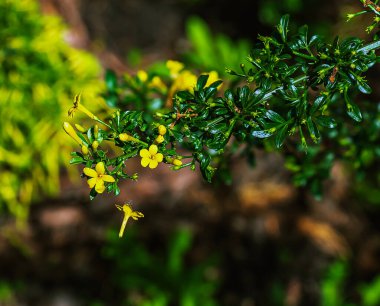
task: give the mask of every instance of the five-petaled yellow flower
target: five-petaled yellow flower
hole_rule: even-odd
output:
[[[95,185],[95,191],[98,193],[103,193],[105,189],[104,182],[115,182],[115,179],[110,175],[106,175],[105,172],[105,167],[103,162],[100,162],[96,164],[95,170],[87,167],[83,169],[84,174],[89,177],[90,177],[87,182],[90,188],[93,188]]]
[[[124,204],[123,206],[115,204],[116,208],[124,212],[124,216],[123,220],[119,233],[119,235],[120,239],[123,235],[127,222],[130,217],[135,220],[138,220],[138,218],[144,217],[144,214],[140,212],[136,211],[133,211],[132,206],[129,204]]]
[[[153,169],[157,167],[159,162],[162,162],[163,159],[163,155],[160,153],[158,153],[158,147],[154,144],[149,147],[149,150],[145,149],[140,150],[140,156],[142,157],[141,164],[143,167],[147,167],[149,164],[149,168]]]

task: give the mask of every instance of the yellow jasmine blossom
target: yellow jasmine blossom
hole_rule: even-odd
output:
[[[183,70],[174,81],[172,85],[169,90],[167,100],[166,106],[169,107],[172,105],[172,101],[174,94],[178,91],[189,90],[187,91],[193,92],[195,86],[197,81],[197,77],[189,71],[187,70]]]
[[[160,77],[156,76],[154,76],[149,84],[149,87],[158,89],[164,91],[166,91],[167,87],[163,82]]]
[[[170,75],[173,79],[178,77],[180,71],[184,68],[184,64],[180,62],[171,60],[168,60],[166,63],[166,67],[169,69]]]
[[[159,125],[158,128],[159,135],[163,135],[162,136],[166,134],[167,130],[165,126],[163,125]]]
[[[143,71],[145,70],[140,70],[137,72],[137,76],[142,82],[146,82],[148,78],[148,76],[147,72]]]
[[[215,71],[210,71],[209,73],[205,73],[203,74],[208,74],[209,76],[209,77],[205,86],[207,87],[211,85],[213,83],[219,80],[219,76],[217,72]],[[217,88],[219,89],[222,85],[221,83]]]
[[[82,111],[84,113],[92,119],[96,120],[97,118],[96,116],[80,103],[80,94],[79,94],[74,97],[74,102],[73,107],[70,108],[68,112],[69,117],[73,117],[76,110]]]
[[[103,162],[100,162],[96,164],[95,170],[87,167],[83,169],[84,174],[89,177],[91,178],[86,181],[91,189],[95,186],[95,191],[98,193],[103,193],[105,189],[104,182],[115,182],[115,179],[110,175],[106,175],[105,172],[105,167]]]
[[[136,211],[133,211],[131,204],[124,204],[123,206],[115,204],[116,208],[121,211],[124,212],[124,216],[123,220],[119,233],[119,235],[120,239],[123,235],[127,222],[130,217],[135,220],[138,220],[138,218],[144,217],[144,214],[140,212]]]
[[[63,124],[63,128],[67,134],[75,140],[80,145],[82,144],[82,140],[81,139],[77,134],[71,124],[67,122],[64,122]]]
[[[157,167],[159,162],[162,162],[163,158],[163,154],[159,153],[158,152],[158,148],[156,145],[152,144],[149,148],[149,150],[145,149],[140,150],[140,156],[142,157],[141,164],[143,167],[147,167],[149,164],[149,168],[153,169]]]

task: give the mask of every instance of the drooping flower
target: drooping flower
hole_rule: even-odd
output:
[[[68,112],[68,116],[71,117],[73,117],[75,112],[78,110],[84,113],[92,119],[97,119],[97,117],[85,107],[81,104],[80,103],[80,94],[77,94],[74,98],[74,100],[73,107],[70,108]]]
[[[127,222],[130,217],[135,220],[138,220],[138,218],[144,217],[144,214],[140,212],[136,211],[133,211],[131,204],[125,203],[127,204],[123,204],[123,206],[115,204],[116,208],[121,211],[124,212],[124,216],[123,220],[119,233],[119,234],[120,239],[123,235]]]
[[[142,167],[147,167],[149,164],[149,168],[153,169],[157,167],[159,162],[162,162],[163,158],[163,154],[159,153],[158,152],[158,147],[154,144],[149,147],[149,150],[145,149],[140,150],[140,156],[142,157],[141,162]]]
[[[105,182],[115,182],[115,179],[110,175],[106,175],[105,172],[105,167],[103,162],[100,162],[96,164],[95,170],[87,167],[83,169],[84,174],[89,177],[90,177],[87,181],[88,184],[90,188],[94,188],[95,185],[95,191],[98,193],[103,193],[105,189],[104,181]]]

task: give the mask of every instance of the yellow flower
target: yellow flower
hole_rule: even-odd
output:
[[[166,62],[166,66],[169,70],[171,78],[177,78],[179,74],[180,71],[184,68],[184,64],[177,61],[169,60]]]
[[[158,147],[154,144],[149,147],[149,150],[145,149],[140,150],[140,156],[142,157],[141,161],[141,165],[146,168],[149,164],[149,168],[153,169],[157,167],[159,162],[162,162],[163,158],[163,155],[160,153],[158,153]]]
[[[203,73],[206,75],[208,74],[209,76],[209,77],[205,86],[207,87],[211,85],[213,83],[219,80],[219,76],[217,72],[215,71],[211,71],[208,73]],[[221,83],[217,88],[219,89],[222,85]]]
[[[115,180],[112,176],[108,175],[105,174],[105,167],[103,162],[100,162],[96,164],[95,170],[87,167],[83,169],[84,174],[89,177],[91,178],[86,181],[91,189],[95,186],[95,191],[98,193],[103,193],[105,189],[104,182],[115,182]]]
[[[162,91],[166,91],[167,90],[167,86],[163,82],[160,77],[156,76],[154,76],[149,84],[149,87],[158,89]]]
[[[75,94],[73,107],[70,108],[68,112],[68,116],[73,117],[76,110],[82,111],[84,113],[92,119],[96,120],[97,118],[96,116],[80,103],[80,94],[77,95],[76,96]]]
[[[124,216],[123,220],[119,233],[119,235],[120,239],[123,235],[127,222],[130,217],[135,220],[138,220],[138,218],[144,217],[144,214],[140,212],[136,211],[133,211],[132,206],[129,204],[125,204],[122,206],[117,204],[115,205],[117,209],[124,212]]]
[[[147,81],[148,77],[147,71],[146,73],[144,70],[140,70],[137,72],[137,76],[143,83]]]

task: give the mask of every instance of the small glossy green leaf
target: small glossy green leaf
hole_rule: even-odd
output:
[[[274,122],[280,123],[284,123],[285,121],[286,120],[279,115],[279,114],[271,110],[268,110],[265,115],[267,118]]]
[[[315,118],[315,122],[321,126],[328,128],[334,128],[338,125],[337,124],[335,120],[336,119],[326,116],[322,115]]]
[[[288,129],[288,125],[284,125],[283,127],[279,129],[275,137],[275,144],[277,148],[280,148],[282,146],[287,135]]]
[[[279,25],[278,24],[277,29],[279,33],[281,36],[283,42],[286,42],[287,38],[288,29],[289,19],[289,15],[285,15],[281,17]]]
[[[115,73],[113,71],[108,69],[105,74],[105,80],[106,86],[108,91],[114,92],[116,90],[117,86],[117,77]]]
[[[198,91],[202,90],[205,86],[209,77],[208,73],[207,75],[200,75],[197,81],[196,88],[197,92]]]
[[[347,87],[344,91],[344,96],[346,104],[347,114],[354,120],[358,122],[361,122],[362,120],[362,115],[358,106],[353,102],[351,100],[348,94],[348,89]]]
[[[272,133],[267,132],[269,131],[262,130],[260,131],[252,131],[251,134],[253,137],[260,138],[267,138],[273,135],[272,134]]]

